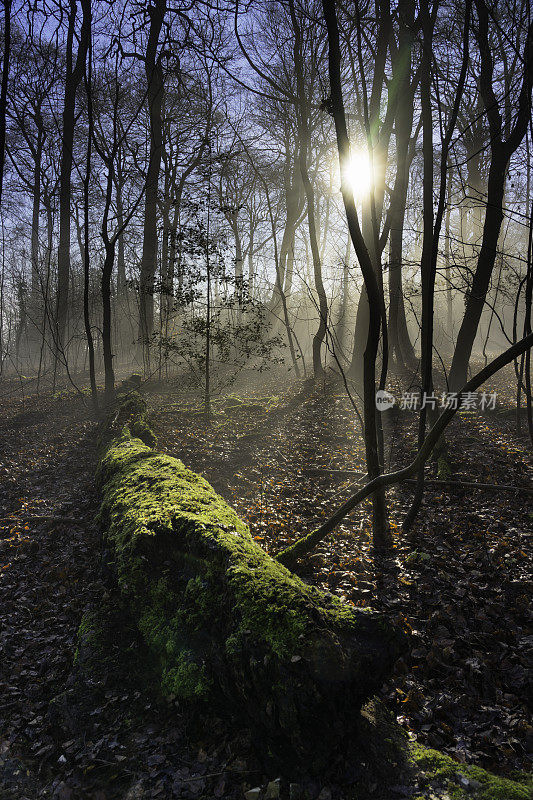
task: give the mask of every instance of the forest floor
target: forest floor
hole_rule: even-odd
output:
[[[0,796],[1,800],[46,797],[99,800],[180,797],[243,797],[243,788],[262,784],[264,777],[253,752],[253,732],[234,733],[219,719],[204,720],[204,728],[140,688],[118,662],[81,707],[68,702],[77,632],[82,614],[116,591],[95,520],[99,501],[94,485],[96,425],[83,398],[71,393],[25,397],[2,390],[0,398]],[[394,549],[391,558],[377,563],[372,554],[367,505],[357,510],[297,568],[304,579],[357,605],[372,605],[406,621],[414,638],[410,655],[399,662],[381,698],[411,738],[451,754],[458,763],[476,763],[504,776],[529,769],[533,731],[528,714],[528,666],[533,648],[531,620],[533,496],[528,492],[430,486],[412,535],[401,535],[400,524],[412,496],[412,485],[390,491]],[[243,389],[215,401],[210,424],[202,417],[200,396],[171,383],[147,388],[159,448],[182,459],[190,468],[203,473],[249,524],[253,535],[272,555],[309,530],[348,496],[365,471],[360,431],[353,411],[340,386],[280,388],[274,377],[257,389]],[[512,380],[503,376],[488,389],[500,392],[495,412],[464,412],[451,424],[446,461],[455,479],[532,489],[533,454],[525,436],[516,435],[514,419],[505,411],[512,401]],[[388,415],[386,461],[390,468],[406,463],[413,448],[417,415],[407,411]],[[310,781],[309,796],[344,797],[332,774],[321,784]],[[126,647],[135,653],[135,633],[125,631]],[[436,476],[435,462],[427,473]]]

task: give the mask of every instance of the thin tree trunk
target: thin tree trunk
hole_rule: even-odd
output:
[[[410,164],[411,160],[409,147],[413,124],[414,94],[418,80],[411,81],[412,26],[414,19],[414,3],[410,2],[400,17],[399,49],[398,62],[395,66],[398,77],[398,90],[402,99],[397,105],[395,127],[397,160],[395,185],[391,200],[390,219],[389,274],[389,349],[391,357],[396,359],[398,365],[402,368],[413,365],[415,361],[415,353],[407,330],[402,280],[403,254],[403,239]]]
[[[298,165],[291,166],[292,159],[287,142],[287,153],[284,171],[284,181],[286,216],[284,231],[279,251],[279,261],[278,265],[280,282],[279,284],[277,275],[272,295],[267,307],[274,314],[282,301],[278,286],[285,287],[285,297],[289,296],[292,285],[292,272],[287,274],[292,267],[291,259],[294,254],[294,245],[295,235],[303,208],[302,190],[301,179]]]
[[[77,9],[77,0],[69,0],[69,10],[66,56],[66,74],[63,113],[59,196],[59,221],[58,274],[56,324],[56,347],[58,352],[65,350],[66,342],[65,338],[67,325],[70,276],[71,206],[71,177],[73,162],[76,92],[84,74],[88,47],[91,21],[91,0],[81,0],[83,16],[79,43],[75,65],[73,67],[73,47]]]
[[[35,154],[32,212],[31,243],[31,293],[33,298],[39,292],[40,288],[39,263],[39,245],[40,211],[41,185],[42,157],[44,138],[44,128],[43,121],[40,109],[37,109],[35,116],[35,121],[37,129],[37,138]]]
[[[35,151],[32,210],[31,237],[31,276],[29,306],[30,327],[28,334],[28,354],[31,364],[33,357],[37,354],[39,345],[39,325],[38,320],[41,310],[39,299],[41,295],[41,283],[39,269],[39,243],[41,192],[42,158],[44,139],[44,126],[40,106],[35,111],[34,117],[37,130],[37,137]]]
[[[253,299],[254,295],[254,266],[253,259],[254,251],[255,231],[256,223],[253,217],[253,211],[250,211],[249,220],[249,238],[247,255],[248,277],[248,296]]]
[[[312,255],[314,282],[318,298],[319,325],[312,342],[313,370],[315,379],[323,378],[324,374],[321,355],[321,351],[327,328],[328,305],[322,277],[315,209],[315,199],[313,186],[309,177],[308,164],[308,154],[310,146],[309,123],[310,106],[306,96],[302,66],[303,60],[301,29],[296,14],[293,0],[289,0],[289,7],[294,33],[294,63],[297,86],[298,106],[297,110],[298,122],[298,142],[299,146],[298,157],[301,177],[306,198],[309,240]]]
[[[87,342],[89,362],[89,371],[92,401],[95,412],[98,412],[98,399],[96,383],[95,367],[94,344],[90,320],[89,306],[90,272],[89,227],[89,193],[91,173],[92,142],[93,132],[92,75],[92,34],[89,30],[88,59],[88,66],[86,74],[86,87],[88,118],[87,151],[86,156],[86,172],[83,187],[84,231],[83,264],[84,274],[83,307],[84,323]]]
[[[505,176],[510,157],[517,149],[526,133],[531,114],[531,94],[533,82],[533,22],[529,26],[523,56],[524,72],[514,126],[507,140],[502,139],[503,124],[493,86],[494,65],[489,37],[489,15],[484,0],[475,0],[479,20],[477,35],[481,57],[480,88],[489,123],[491,159],[488,182],[487,205],[481,247],[461,326],[458,335],[448,382],[453,391],[465,381],[471,355],[494,266],[503,215],[502,209],[505,189]]]
[[[110,403],[113,399],[114,395],[114,375],[112,345],[111,302],[111,281],[114,262],[115,250],[115,241],[113,239],[105,244],[106,249],[101,281],[101,289],[103,316],[102,317],[102,337],[104,368],[105,396],[106,403]]]
[[[447,311],[446,320],[446,332],[451,346],[453,346],[453,310],[452,281],[450,259],[451,242],[450,237],[451,233],[450,228],[451,204],[452,194],[452,181],[450,165],[448,165],[447,192],[447,201],[445,219],[445,270],[446,292],[446,307]]]
[[[139,290],[139,338],[145,366],[148,371],[150,362],[149,343],[153,331],[154,315],[154,280],[157,269],[158,238],[157,233],[157,211],[158,185],[162,155],[163,140],[162,123],[162,112],[164,95],[163,74],[161,62],[161,54],[157,55],[157,49],[166,9],[166,0],[156,0],[155,4],[148,7],[150,18],[150,26],[145,61],[145,69],[147,81],[147,92],[150,127],[150,151],[145,190],[145,208]]]
[[[422,70],[420,88],[423,140],[423,241],[420,270],[421,276],[422,309],[421,318],[421,384],[423,401],[420,408],[418,436],[419,449],[425,439],[427,408],[424,398],[431,395],[433,390],[433,344],[434,322],[434,294],[436,267],[432,257],[434,240],[438,233],[434,230],[433,207],[433,189],[434,185],[433,164],[434,160],[433,145],[433,123],[431,101],[431,80],[433,29],[428,0],[421,0],[420,15],[422,19],[423,44],[422,49]],[[403,524],[404,530],[408,530],[415,518],[422,501],[424,486],[423,464],[418,476],[415,497]]]
[[[336,326],[336,336],[338,355],[342,364],[347,362],[346,348],[347,330],[347,322],[349,302],[349,280],[350,274],[349,270],[351,241],[349,235],[346,244],[346,248],[342,268],[341,300],[338,319]]]
[[[0,92],[0,204],[2,199],[3,182],[5,159],[6,121],[7,99],[8,86],[10,62],[11,42],[11,10],[12,4],[11,0],[4,0],[4,41],[2,71],[2,80]],[[0,326],[4,323],[0,318]],[[0,360],[0,372],[2,362]]]
[[[120,231],[118,236],[117,247],[117,290],[119,302],[122,306],[126,307],[125,296],[128,289],[127,284],[125,253],[124,228],[124,211],[122,190],[123,188],[123,179],[119,164],[116,171],[115,188],[115,194],[117,214],[117,224]]]
[[[469,63],[469,40],[471,0],[467,0],[464,13],[463,50],[462,64],[453,106],[442,142],[440,165],[440,179],[437,212],[433,220],[433,188],[434,184],[433,167],[434,158],[433,147],[433,122],[431,100],[431,58],[436,11],[436,7],[430,12],[429,0],[424,0],[420,8],[423,36],[423,53],[421,87],[421,108],[422,112],[424,173],[423,182],[423,243],[421,265],[422,299],[421,362],[422,403],[420,409],[418,443],[420,449],[425,438],[428,409],[433,407],[424,402],[425,398],[433,395],[433,374],[434,300],[439,241],[446,201],[448,154],[458,115]],[[404,531],[409,530],[421,505],[424,488],[424,472],[421,466],[414,499],[403,524]]]
[[[382,317],[382,299],[374,267],[360,228],[353,192],[347,179],[347,173],[350,162],[350,147],[346,123],[341,82],[341,62],[338,27],[334,0],[323,0],[323,9],[328,33],[329,51],[329,72],[331,92],[331,106],[335,125],[340,166],[341,182],[341,190],[350,234],[356,255],[360,264],[369,300],[369,320],[367,341],[363,359],[365,444],[367,469],[370,480],[379,477],[381,470],[379,456],[378,438],[375,397],[376,385],[376,363]],[[391,541],[384,492],[380,490],[373,495],[373,541],[376,548],[390,547]]]

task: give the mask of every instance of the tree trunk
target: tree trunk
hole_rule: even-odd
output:
[[[44,128],[43,121],[40,109],[37,109],[35,115],[35,121],[37,128],[37,137],[35,155],[32,213],[31,242],[31,292],[33,298],[40,292],[39,253],[40,204],[41,190],[42,155],[44,140]]]
[[[229,220],[233,235],[235,244],[234,281],[235,279],[235,292],[239,306],[242,304],[243,296],[243,281],[244,275],[243,270],[244,262],[241,238],[238,222],[238,211],[230,215]]]
[[[150,18],[150,27],[145,60],[145,69],[147,81],[147,94],[150,125],[150,151],[145,190],[145,207],[139,289],[139,332],[140,346],[144,359],[145,368],[149,371],[150,367],[149,343],[153,332],[154,314],[154,281],[157,269],[158,238],[157,233],[157,211],[158,185],[163,146],[162,113],[164,90],[161,57],[156,52],[166,10],[166,0],[156,0],[155,4],[148,7]]]
[[[86,335],[89,361],[89,371],[92,400],[94,411],[98,413],[98,399],[96,382],[95,367],[94,342],[90,320],[89,305],[90,275],[89,219],[89,194],[91,175],[92,142],[94,130],[94,124],[92,94],[92,50],[91,31],[89,31],[88,62],[88,68],[86,74],[86,87],[88,118],[87,150],[86,155],[86,172],[83,184],[84,232],[84,244],[82,252],[84,276],[83,301],[83,310],[85,331]]]
[[[117,225],[119,229],[117,244],[117,289],[118,299],[122,306],[126,306],[125,298],[128,290],[127,283],[125,256],[124,225],[124,211],[122,191],[123,185],[123,178],[119,167],[117,166],[115,184],[115,192],[117,215]]]
[[[12,0],[4,0],[4,41],[2,71],[2,80],[0,92],[0,204],[2,197],[5,157],[6,123],[7,100],[11,44],[11,14]],[[0,328],[4,321],[0,319]],[[0,363],[0,372],[1,370],[1,362]]]
[[[383,301],[373,263],[360,228],[353,192],[347,179],[347,173],[350,162],[350,146],[346,123],[341,82],[341,62],[338,27],[334,0],[323,0],[323,9],[328,33],[329,51],[329,72],[331,92],[331,106],[335,124],[341,176],[341,189],[350,235],[363,275],[368,298],[369,318],[368,333],[363,362],[364,418],[366,459],[368,475],[371,480],[380,475],[381,470],[379,456],[377,415],[376,410],[376,363],[382,317],[382,309]],[[379,490],[373,497],[373,536],[374,546],[378,549],[390,547],[391,541],[384,492]]]
[[[342,364],[346,364],[347,360],[346,347],[349,299],[350,272],[349,268],[350,262],[351,239],[348,235],[342,269],[341,298],[338,319],[335,328],[335,335],[337,346],[338,357]]]
[[[307,170],[307,160],[303,153],[303,145],[301,145],[300,165],[306,198],[309,236],[313,267],[314,283],[318,298],[318,304],[319,322],[317,330],[313,338],[312,347],[313,371],[315,380],[324,377],[324,369],[322,363],[321,351],[327,328],[328,304],[322,278],[322,270],[319,252],[314,204],[315,202],[314,191]]]
[[[114,262],[115,250],[115,240],[113,239],[106,243],[106,250],[104,263],[102,271],[101,285],[102,307],[103,312],[102,323],[102,338],[104,367],[105,395],[105,399],[106,403],[110,403],[113,399],[114,395],[114,375],[112,345],[111,306],[111,281]]]
[[[449,386],[453,390],[465,383],[470,359],[491,278],[496,256],[496,251],[503,215],[502,205],[505,185],[505,173],[508,161],[503,152],[494,148],[489,175],[487,205],[482,243],[473,280],[469,292],[462,323],[459,331],[449,376]]]
[[[268,307],[272,313],[276,313],[282,300],[279,287],[284,288],[285,299],[289,294],[292,287],[292,272],[287,274],[293,263],[294,247],[294,240],[300,217],[303,209],[302,184],[298,164],[292,165],[292,155],[289,150],[289,143],[286,144],[287,152],[284,173],[284,182],[286,217],[284,231],[279,251],[279,260],[278,267],[279,271]]]
[[[469,38],[471,7],[472,0],[467,0],[464,13],[463,50],[462,63],[453,106],[442,141],[439,173],[440,179],[437,208],[434,222],[433,217],[434,154],[433,149],[433,119],[431,101],[431,58],[435,20],[435,7],[430,11],[429,0],[420,3],[420,13],[423,35],[423,52],[421,86],[421,109],[423,133],[423,162],[424,166],[423,189],[423,243],[421,263],[422,301],[421,351],[421,377],[422,401],[420,409],[418,440],[419,449],[424,443],[428,410],[433,407],[425,403],[424,398],[433,394],[433,351],[435,303],[434,299],[440,236],[446,202],[447,186],[447,171],[449,150],[457,119],[466,78],[469,60]],[[417,515],[423,497],[424,474],[423,465],[419,472],[415,497],[403,524],[403,529],[408,530]]]
[[[31,362],[34,356],[38,354],[40,337],[40,320],[42,313],[41,300],[41,277],[39,267],[39,240],[41,195],[42,159],[43,148],[45,135],[43,122],[40,107],[36,107],[34,118],[37,129],[37,136],[35,150],[32,208],[31,239],[31,276],[29,304],[28,356]]]
[[[412,131],[415,83],[411,84],[411,65],[412,31],[403,24],[403,16],[400,17],[400,27],[399,58],[395,69],[400,72],[398,90],[402,98],[397,106],[395,127],[396,135],[396,176],[393,194],[391,199],[390,220],[389,273],[389,353],[401,368],[412,366],[415,361],[415,353],[407,330],[402,280],[403,252],[403,239],[410,161],[409,145]],[[414,3],[409,5],[409,19],[412,20],[414,15]]]
[[[58,278],[56,314],[56,352],[64,351],[66,344],[66,330],[68,318],[68,310],[70,271],[71,178],[73,162],[76,92],[83,76],[89,43],[91,20],[91,0],[82,0],[83,16],[79,43],[75,65],[73,67],[73,47],[77,9],[77,0],[69,0],[70,6],[68,25],[66,56],[66,74],[64,98],[59,189],[59,217]]]
[[[421,109],[423,136],[423,241],[420,268],[422,305],[421,316],[421,393],[423,397],[432,395],[433,388],[434,296],[437,254],[433,259],[435,238],[438,244],[438,231],[434,230],[433,203],[434,176],[433,123],[431,100],[431,78],[433,35],[433,25],[430,14],[429,0],[422,0],[420,4],[420,15],[422,23],[423,42],[422,69],[420,88]],[[424,487],[424,473],[422,465],[417,478],[417,484],[414,499],[403,524],[404,530],[408,530],[415,518],[422,502]],[[418,431],[418,446],[420,450],[424,440],[426,429],[427,409],[426,402],[421,402]],[[441,157],[447,164],[447,156],[443,153]]]
[[[321,355],[321,351],[327,328],[328,304],[323,283],[316,222],[314,190],[309,175],[307,158],[310,146],[309,121],[310,105],[306,95],[302,65],[303,59],[301,29],[297,19],[293,0],[289,0],[289,5],[294,34],[294,64],[296,76],[298,104],[297,110],[298,126],[298,157],[300,172],[306,200],[309,237],[313,266],[314,283],[318,298],[319,325],[312,342],[313,365],[314,379],[323,378],[324,372]]]
[[[445,220],[445,271],[446,293],[446,333],[451,347],[453,347],[453,307],[452,284],[452,277],[450,261],[450,257],[451,243],[450,238],[451,234],[450,225],[451,206],[452,196],[452,185],[451,170],[449,167],[447,183],[447,200]]]
[[[502,138],[502,120],[493,86],[494,67],[488,29],[489,17],[484,0],[476,0],[479,21],[477,35],[481,58],[480,88],[489,123],[491,159],[488,182],[487,201],[482,241],[475,273],[469,293],[462,323],[458,335],[449,377],[450,388],[454,390],[465,382],[470,359],[494,266],[503,215],[502,209],[505,189],[505,177],[510,157],[519,146],[526,132],[531,117],[531,95],[533,80],[533,22],[529,25],[523,58],[524,70],[514,126],[506,142]]]

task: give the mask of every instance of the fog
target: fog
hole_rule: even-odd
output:
[[[130,3],[87,2],[78,6],[13,4],[4,41],[2,253],[0,368],[3,374],[51,379],[91,373],[110,398],[117,374],[140,370],[145,377],[180,375],[204,390],[207,373],[222,369],[225,384],[243,371],[274,371],[283,379],[339,375],[360,385],[370,317],[363,265],[368,257],[376,280],[381,320],[377,359],[390,375],[406,373],[420,383],[423,331],[431,310],[431,360],[442,384],[452,369],[455,388],[464,382],[470,364],[485,363],[529,329],[531,294],[530,259],[530,91],[526,78],[526,4],[511,11],[502,4],[497,18],[485,19],[485,8],[440,3],[427,26],[424,9],[406,1],[378,13],[337,11],[341,111],[347,126],[350,152],[339,168],[339,103],[333,100],[328,48],[332,34],[319,3],[255,3],[245,8],[152,4],[148,12]],[[362,239],[354,244],[343,199],[349,193]]]

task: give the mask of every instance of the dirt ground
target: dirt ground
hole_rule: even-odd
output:
[[[83,612],[115,592],[114,576],[95,520],[99,499],[94,485],[96,424],[85,397],[66,391],[58,396],[32,395],[30,386],[23,401],[15,388],[5,384],[0,392],[0,798],[58,797],[63,800],[156,797],[243,797],[243,789],[277,776],[264,776],[253,751],[253,731],[234,732],[222,720],[206,718],[203,726],[137,685],[117,661],[78,704],[70,702],[77,631]],[[528,769],[533,730],[528,717],[528,663],[533,643],[530,612],[533,515],[529,492],[430,486],[412,536],[401,535],[400,524],[413,492],[407,485],[389,494],[395,545],[392,557],[376,564],[372,554],[367,505],[359,509],[298,567],[303,578],[355,604],[384,608],[409,623],[414,647],[383,689],[382,699],[411,737],[449,753],[460,762],[477,763],[501,774]],[[365,471],[360,432],[354,413],[339,386],[279,389],[273,377],[259,388],[242,388],[215,400],[212,421],[204,421],[199,394],[184,392],[176,382],[145,388],[160,448],[204,474],[250,525],[253,535],[272,555],[307,531],[345,499]],[[505,413],[508,380],[501,379],[502,403],[493,413],[462,414],[449,432],[447,462],[455,479],[531,488],[531,449],[525,436],[516,436],[513,418]],[[388,421],[387,466],[404,464],[412,447],[416,415],[405,412]],[[125,629],[122,646],[136,654],[135,632]],[[337,797],[332,777],[328,776],[325,788]],[[315,783],[316,796],[325,787]]]

